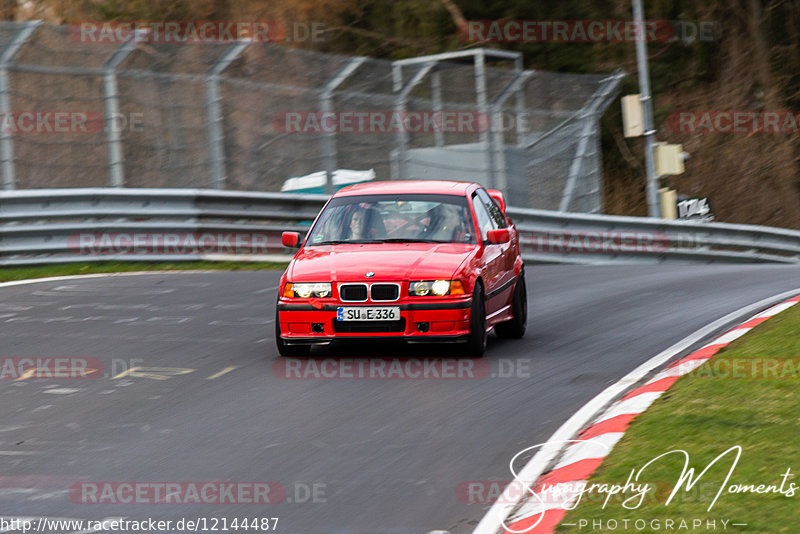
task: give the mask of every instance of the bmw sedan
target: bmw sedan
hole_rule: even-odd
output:
[[[498,337],[521,338],[526,330],[527,302],[524,267],[520,254],[518,233],[506,214],[503,194],[474,183],[443,181],[392,181],[357,184],[340,190],[327,202],[302,242],[297,232],[283,232],[283,246],[299,248],[280,280],[275,326],[276,343],[281,356],[306,356],[313,345],[324,345],[338,339],[357,340],[400,339],[410,342],[460,342],[465,356],[478,357],[486,351],[487,335],[493,328]]]

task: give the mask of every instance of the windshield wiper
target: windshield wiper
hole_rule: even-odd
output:
[[[444,243],[441,241],[431,239],[413,238],[389,238],[378,241],[384,243]]]
[[[329,245],[352,244],[370,244],[381,243],[381,240],[329,240],[315,243],[311,243],[312,246],[323,245]]]
[[[315,243],[311,243],[312,246],[350,244],[370,244],[393,243],[436,243],[441,244],[446,242],[429,239],[415,238],[388,238],[386,239],[360,240],[333,240],[323,241]]]

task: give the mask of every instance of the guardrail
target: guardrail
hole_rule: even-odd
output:
[[[305,231],[326,200],[327,196],[190,189],[87,188],[22,190],[0,193],[0,265],[15,265],[96,261],[181,261],[204,260],[287,261],[292,253],[281,245],[280,233],[285,230]],[[507,212],[520,230],[522,254],[528,262],[593,264],[628,262],[749,262],[800,263],[800,232],[758,226],[670,221],[646,218],[594,215],[511,208]]]
[[[0,192],[0,265],[16,265],[97,261],[195,261],[199,260],[288,261],[292,252],[281,245],[280,235],[283,230],[305,231],[327,199],[325,195],[304,195],[189,189],[76,188],[72,189],[43,189]]]
[[[749,225],[666,220],[662,219],[570,213],[525,209],[509,208],[508,213],[520,231],[523,255],[527,261],[551,263],[572,263],[589,264],[627,262],[644,262],[657,263],[669,261],[745,263],[800,263],[800,231]]]

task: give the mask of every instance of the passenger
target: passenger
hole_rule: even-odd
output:
[[[447,242],[453,241],[455,237],[462,229],[461,218],[459,215],[459,208],[455,206],[445,204],[441,204],[429,211],[429,222],[423,230],[420,237],[436,241]]]

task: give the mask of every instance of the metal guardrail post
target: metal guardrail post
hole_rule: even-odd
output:
[[[251,41],[242,41],[231,46],[212,66],[206,74],[206,92],[207,132],[210,149],[210,187],[217,189],[224,189],[226,180],[223,121],[219,91],[219,78],[221,73],[235,60],[240,56],[251,43]]]
[[[104,122],[108,147],[109,165],[109,179],[111,187],[124,187],[125,183],[124,174],[124,160],[121,142],[121,136],[115,121],[120,117],[119,100],[116,70],[123,61],[137,48],[139,39],[145,36],[147,32],[142,30],[138,30],[130,36],[128,40],[119,47],[103,65],[103,92],[105,115]]]
[[[39,20],[25,23],[22,28],[5,48],[0,56],[0,117],[12,112],[10,103],[8,69],[14,56],[43,21]],[[0,157],[2,161],[2,181],[4,190],[15,190],[16,182],[12,133],[4,128],[0,130]]]
[[[367,57],[356,57],[349,60],[340,71],[335,74],[324,86],[320,99],[320,106],[321,110],[324,114],[333,112],[333,92],[345,81],[366,61]],[[338,157],[336,143],[336,133],[325,132],[322,136],[322,141],[323,157],[325,162],[326,180],[326,193],[331,196],[334,192],[333,179],[333,175],[338,166]]]

